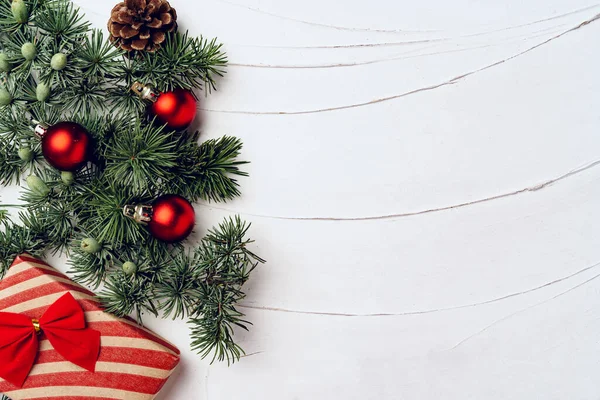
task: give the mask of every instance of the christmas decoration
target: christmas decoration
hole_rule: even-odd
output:
[[[123,211],[125,216],[131,218],[137,222],[148,226],[150,233],[159,240],[172,243],[180,241],[184,239],[192,232],[195,222],[195,212],[190,202],[181,196],[175,195],[163,195],[155,200],[150,206],[146,205],[126,205]]]
[[[88,161],[89,158],[91,141],[89,133],[79,124],[72,122],[61,122],[51,126],[43,123],[38,123],[34,129],[37,135],[41,136],[42,144],[42,151],[43,155],[49,164],[60,170],[71,171],[76,170]]]
[[[20,255],[14,261],[0,284],[0,368],[0,390],[13,400],[20,400],[36,398],[87,398],[134,399],[147,400],[154,399],[180,361],[179,351],[170,343],[127,318],[118,318],[105,312],[92,292],[77,284],[47,264],[28,255]]]
[[[135,274],[137,271],[137,266],[135,263],[128,261],[123,264],[122,268],[125,274],[130,276]]]
[[[38,354],[38,336],[43,332],[50,343],[64,359],[89,371],[94,372],[100,349],[100,332],[86,327],[84,313],[80,306],[70,293],[66,293],[52,304],[39,319],[31,318],[23,314],[0,312],[0,328],[4,334],[0,338],[0,377],[15,386],[22,387],[34,364],[34,360]]]
[[[90,254],[94,254],[100,251],[101,250],[101,246],[99,242],[93,238],[86,238],[81,241],[80,248],[86,253]]]
[[[132,91],[145,100],[151,102],[149,109],[150,114],[158,119],[159,122],[167,125],[167,127],[176,130],[181,130],[187,128],[193,121],[196,115],[197,107],[196,101],[191,91],[181,89],[177,89],[158,94],[152,90],[149,86],[136,82],[131,87]]]
[[[175,9],[171,7],[168,1],[164,0],[126,0],[119,3],[113,8],[108,24],[108,29],[111,35],[110,40],[116,45],[127,51],[144,51],[153,52],[165,41],[167,33],[175,31],[177,27],[177,15]]]
[[[187,120],[191,121],[197,106],[191,107],[192,91],[213,91],[228,62],[220,43],[176,31],[175,12],[165,0],[128,1],[116,6],[111,15],[111,41],[99,30],[93,30],[73,4],[66,0],[39,1],[15,0],[0,11],[0,185],[22,184],[19,212],[0,212],[0,277],[6,272],[12,259],[25,252],[41,257],[46,254],[61,254],[69,258],[70,275],[80,283],[103,288],[99,298],[107,311],[121,317],[132,315],[141,323],[146,315],[188,319],[192,349],[210,360],[236,362],[244,352],[235,341],[235,331],[250,326],[237,304],[245,297],[244,286],[253,271],[263,260],[252,251],[253,243],[248,237],[250,225],[237,216],[228,217],[215,227],[204,227],[208,233],[196,243],[191,236],[184,243],[171,243],[154,236],[152,229],[122,215],[125,205],[150,205],[154,216],[156,203],[164,195],[174,195],[191,202],[225,202],[241,195],[237,179],[247,175],[242,169],[246,162],[239,159],[242,142],[231,135],[202,141],[199,133],[161,121],[159,113],[149,120],[147,107],[153,107],[130,90],[134,83],[141,82],[160,96],[186,92],[184,100]],[[183,238],[193,220],[189,207],[177,211],[182,228],[162,238],[171,240]],[[81,127],[71,131],[63,128],[56,142],[48,140],[50,130],[68,121]],[[32,120],[45,122],[48,127],[41,141],[27,125]],[[136,40],[147,40],[142,50],[131,52]],[[172,202],[160,219],[173,208]],[[79,134],[88,139],[85,147]]]

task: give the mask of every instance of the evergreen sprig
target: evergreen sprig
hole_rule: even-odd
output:
[[[166,244],[151,237],[146,229],[123,215],[123,207],[128,204],[149,204],[161,194],[179,194],[191,200],[226,201],[241,195],[237,177],[248,175],[240,169],[246,162],[239,160],[242,144],[238,138],[227,136],[199,143],[199,132],[172,132],[147,117],[144,102],[129,89],[136,80],[154,86],[158,92],[176,88],[214,90],[219,77],[225,73],[227,59],[221,45],[215,39],[195,38],[185,33],[168,33],[164,44],[155,52],[130,56],[107,41],[101,31],[92,29],[78,9],[69,0],[16,0],[21,8],[15,12],[9,0],[0,0],[0,186],[27,181],[27,187],[21,194],[22,208],[16,223],[9,219],[5,208],[0,203],[0,276],[4,273],[14,258],[25,251],[39,257],[50,251],[69,254],[70,272],[78,281],[96,288],[104,283],[101,299],[109,312],[122,316],[132,314],[141,322],[144,314],[176,318],[189,318],[193,348],[205,357],[233,362],[244,352],[234,340],[234,327],[246,329],[250,324],[236,306],[244,297],[243,286],[256,266],[264,261],[250,250],[252,243],[247,237],[249,226],[238,217],[226,220],[197,244],[189,243]],[[31,127],[36,120],[50,125],[66,120],[80,123],[91,133],[94,146],[92,161],[74,173],[56,171],[43,159],[40,140]]]

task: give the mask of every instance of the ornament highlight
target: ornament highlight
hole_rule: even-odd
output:
[[[147,225],[152,236],[159,240],[170,243],[179,242],[186,238],[193,230],[195,223],[195,212],[191,203],[186,199],[178,195],[169,194],[158,197],[151,205],[126,205],[123,210],[124,215],[143,225]]]
[[[184,130],[193,122],[196,116],[197,108],[197,103],[191,91],[183,89],[176,89],[158,94],[149,86],[137,82],[132,85],[131,90],[144,100],[150,101],[149,112],[151,116],[156,117],[158,121],[175,130]]]
[[[62,171],[74,171],[81,167],[89,160],[91,153],[91,137],[84,127],[76,123],[66,121],[50,126],[39,122],[34,129],[35,133],[42,138],[42,153],[47,162],[54,167]]]

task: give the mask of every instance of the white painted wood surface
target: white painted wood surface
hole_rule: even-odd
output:
[[[466,399],[600,399],[600,129],[600,5],[590,0],[473,1],[309,0],[173,0],[183,29],[224,41],[231,63],[228,74],[202,106],[204,139],[230,134],[243,138],[251,177],[243,180],[243,197],[226,205],[201,205],[198,209],[199,232],[236,212],[252,222],[257,251],[269,261],[251,278],[244,310],[255,325],[249,333],[239,332],[238,339],[249,355],[233,366],[209,365],[190,352],[186,323],[149,319],[149,326],[177,343],[183,351],[183,364],[159,399],[195,400]],[[96,26],[104,27],[114,0],[77,0]]]

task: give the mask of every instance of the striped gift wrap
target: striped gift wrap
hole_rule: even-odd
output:
[[[23,314],[38,320],[52,303],[69,291],[84,309],[88,326],[101,332],[101,348],[95,372],[89,372],[63,359],[41,333],[40,350],[34,366],[22,388],[16,387],[0,378],[0,391],[14,400],[52,399],[57,400],[106,400],[110,399],[147,400],[155,398],[180,361],[180,352],[175,346],[128,318],[118,318],[103,311],[94,294],[42,261],[27,255],[17,257],[4,278],[0,283],[0,311]]]

